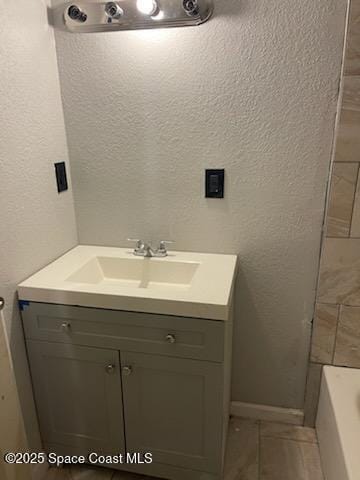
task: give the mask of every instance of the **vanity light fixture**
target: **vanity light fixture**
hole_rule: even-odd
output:
[[[77,4],[71,3],[56,6],[52,10],[55,27],[75,33],[83,33],[143,29],[188,26],[197,26],[207,21],[213,13],[213,0],[121,0],[113,1],[75,0]]]
[[[147,15],[151,16],[155,14],[158,9],[157,1],[153,0],[137,0],[136,4],[137,6],[138,11],[146,15]]]

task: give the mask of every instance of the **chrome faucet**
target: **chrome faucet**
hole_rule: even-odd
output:
[[[174,242],[170,241],[161,240],[157,249],[153,249],[150,243],[143,241],[139,239],[127,239],[131,242],[136,242],[136,246],[133,252],[134,256],[139,256],[147,258],[155,257],[162,258],[167,256],[168,254],[166,246],[167,244],[171,244]]]

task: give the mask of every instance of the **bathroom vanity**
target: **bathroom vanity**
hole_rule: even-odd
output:
[[[127,453],[152,454],[152,463],[105,464],[105,466],[176,480],[221,480],[229,413],[231,359],[233,290],[236,273],[236,256],[172,252],[167,258],[135,258],[130,250],[104,247],[78,246],[21,284],[18,289],[36,405],[44,450],[62,455],[88,455],[92,453],[114,456]]]

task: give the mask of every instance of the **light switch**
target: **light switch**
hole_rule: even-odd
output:
[[[224,169],[207,169],[205,177],[205,194],[206,198],[224,198]]]
[[[65,191],[69,188],[68,187],[65,162],[54,163],[55,167],[56,177],[58,193],[63,192],[61,191]]]

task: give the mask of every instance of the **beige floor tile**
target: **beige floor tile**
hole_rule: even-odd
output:
[[[350,110],[360,111],[360,75],[352,75],[344,77],[344,86],[342,104],[342,108]]]
[[[271,422],[261,422],[233,417],[230,422],[225,465],[224,480],[323,480],[315,433],[313,429]],[[43,480],[157,480],[152,477],[108,469],[85,466],[73,466],[66,468],[50,468]]]
[[[267,422],[262,421],[260,425],[260,431],[261,437],[277,438],[304,442],[317,444],[317,439],[315,429],[301,426],[289,425],[281,423]]]
[[[70,469],[70,479],[73,480],[112,480],[114,473],[112,469],[101,467],[79,466],[72,466]]]
[[[155,477],[151,477],[132,473],[128,472],[118,471],[114,474],[112,480],[157,480],[157,478]]]
[[[225,463],[224,480],[258,480],[259,460],[259,424],[255,421],[233,417],[230,422]]]
[[[311,350],[311,361],[325,364],[332,363],[335,345],[335,340],[339,310],[339,306],[335,305],[317,304],[315,310],[313,330]]]
[[[360,368],[360,307],[354,307],[342,306],[340,310],[339,321],[335,350],[334,360],[334,364],[337,365]]]
[[[360,74],[360,0],[352,0],[351,3],[350,15],[348,33],[348,38],[346,51],[346,55],[345,70],[346,74],[356,75]]]
[[[360,237],[360,178],[358,178],[354,203],[354,204],[351,227],[351,231],[350,233],[351,237]],[[359,130],[360,128],[360,115],[359,117]],[[359,132],[359,137],[360,135],[360,130]],[[360,152],[360,148],[359,147],[359,152]],[[360,157],[360,153],[359,154],[359,159]]]
[[[67,467],[61,468],[52,467],[47,470],[45,477],[42,478],[42,480],[71,480],[70,471],[71,470]]]
[[[276,438],[262,437],[260,448],[260,480],[323,480],[318,447],[316,444],[280,439]]]
[[[359,162],[360,140],[360,111],[342,109],[341,115],[336,143],[336,153],[335,158],[336,162]]]
[[[357,180],[359,166],[358,163],[343,163],[335,162],[331,178],[331,187],[329,201],[329,207],[327,215],[327,236],[336,237],[348,237],[350,232],[351,220]]]
[[[326,238],[324,244],[322,255],[320,273],[320,279],[318,293],[318,303],[341,304],[360,306],[360,258],[359,254],[360,250],[360,239],[354,239]]]

